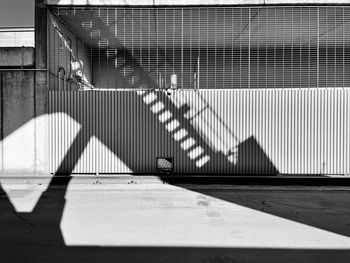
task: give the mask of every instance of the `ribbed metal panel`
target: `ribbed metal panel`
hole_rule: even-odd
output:
[[[175,173],[261,173],[308,174],[350,174],[350,136],[350,90],[342,88],[330,89],[275,89],[175,91],[170,95],[155,91],[138,91],[110,92],[105,91],[83,92],[51,91],[49,95],[50,99],[50,168],[53,173],[60,167],[60,172],[91,173],[156,173],[156,157],[174,157]]]

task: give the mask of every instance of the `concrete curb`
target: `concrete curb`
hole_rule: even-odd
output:
[[[92,186],[100,185],[104,188],[116,188],[131,187],[138,188],[142,187],[149,188],[161,188],[165,185],[170,185],[177,186],[189,189],[235,190],[291,190],[306,191],[313,190],[322,191],[326,190],[341,191],[350,191],[350,178],[338,177],[328,177],[272,176],[251,176],[247,177],[241,176],[174,176],[168,177],[146,176],[97,176],[73,175],[69,183],[70,187],[72,186],[84,188],[88,188]],[[67,184],[67,176],[55,176],[55,180],[51,180],[53,177],[43,176],[10,176],[2,175],[0,179],[1,184],[16,185],[48,185],[51,181],[51,187],[56,188],[64,188]]]

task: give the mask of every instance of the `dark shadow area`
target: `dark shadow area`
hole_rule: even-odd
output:
[[[342,262],[350,258],[350,251],[342,250],[278,249],[227,248],[163,247],[93,247],[85,246],[69,247],[65,245],[60,227],[65,201],[65,195],[71,176],[60,177],[56,175],[40,199],[32,213],[20,213],[15,211],[4,191],[0,190],[0,213],[1,217],[0,230],[2,234],[0,252],[4,262],[114,262],[118,260],[125,262],[206,262],[210,263],[253,262]],[[256,191],[250,193],[250,198],[243,194],[228,190],[205,190],[191,187],[163,177],[163,181],[175,185],[203,194],[285,218],[344,235],[350,235],[349,227],[334,223],[334,218],[341,218],[342,222],[349,222],[349,216],[347,202],[348,198],[345,194],[336,205],[325,197],[322,201],[329,211],[313,209],[304,201],[305,197],[304,193],[299,194],[298,203],[303,203],[301,207],[295,206],[295,203],[288,203],[288,198],[285,192],[271,193],[271,198],[267,199]],[[132,157],[127,158],[133,139],[137,141],[140,134],[129,138],[118,138],[124,141],[123,147],[112,147],[108,136],[104,137],[102,133],[91,129],[92,125],[91,118],[81,118],[73,111],[68,114],[84,125],[76,137],[57,172],[69,174],[80,157],[92,134],[96,136],[127,164],[133,169]],[[148,121],[140,122],[131,123],[127,116],[119,124],[128,128],[127,133],[138,131],[144,135],[145,129],[150,123],[157,126],[158,120],[152,116],[148,116]],[[239,151],[243,156],[250,156],[247,149],[254,149],[260,156],[259,147],[255,147],[254,138],[251,138],[240,146]],[[150,131],[146,133],[147,142],[154,143],[159,141],[159,136]],[[118,106],[127,107],[129,101],[119,101]],[[133,93],[132,99],[140,100],[139,96]],[[244,166],[248,161],[238,160],[238,166],[242,161]],[[104,121],[98,125],[108,125]],[[142,108],[145,112],[149,112],[147,108]],[[91,121],[85,123],[83,119]],[[295,195],[292,193],[287,193],[287,195]],[[94,112],[90,117],[99,112]],[[200,185],[201,181],[195,182]],[[163,100],[167,99],[165,94]],[[22,240],[19,244],[17,240]]]
[[[242,178],[222,178],[222,180],[213,179],[201,177],[192,179],[182,178],[161,178],[164,182],[202,194],[259,211],[300,223],[342,235],[350,237],[350,216],[349,201],[350,195],[347,191],[311,190],[307,188],[297,188],[298,181],[292,178],[279,181],[273,178],[260,180],[259,178],[252,179]],[[256,189],[237,190],[237,185],[249,185]],[[264,188],[268,185],[283,186],[278,190],[268,189]],[[305,180],[305,185],[316,186],[313,179]],[[349,184],[344,181],[344,186]]]
[[[210,158],[210,162],[201,168],[197,167],[180,146],[183,140],[174,141],[171,134],[164,127],[169,121],[160,124],[157,115],[152,114],[149,108],[156,102],[146,105],[142,100],[153,90],[140,95],[135,92],[129,92],[124,96],[114,95],[111,100],[106,100],[106,93],[93,94],[89,92],[83,93],[83,103],[78,111],[74,106],[77,93],[72,92],[69,98],[67,93],[56,92],[56,99],[51,102],[51,113],[64,112],[78,122],[82,127],[64,158],[50,184],[31,213],[16,212],[5,192],[0,188],[0,262],[7,262],[175,262],[223,263],[252,262],[345,262],[350,259],[350,250],[276,249],[233,248],[155,247],[93,247],[85,246],[69,247],[65,245],[60,227],[67,188],[71,178],[71,173],[81,156],[90,139],[94,136],[117,156],[135,173],[155,173],[155,161],[159,154],[174,153],[175,160],[182,160],[186,170],[178,170],[177,173],[217,174],[274,175],[279,172],[253,136],[238,145],[238,160],[236,165],[227,161],[227,157],[214,151],[204,139],[199,139],[196,145],[200,145]],[[201,182],[193,178],[196,188],[169,178],[163,178],[164,182],[246,207],[350,237],[350,212],[348,206],[349,194],[344,192],[327,193],[323,198],[315,197],[313,193],[299,193],[284,191],[263,193],[261,191],[239,192],[225,188],[217,190],[201,188]],[[190,110],[189,104],[178,109],[165,93],[159,92],[157,100],[166,105],[164,111],[169,110],[180,123],[180,128],[185,128],[192,138],[202,138],[184,114]],[[131,64],[138,69],[130,75],[158,86],[128,52],[124,52],[126,64]],[[114,123],[109,118],[105,118],[106,114],[112,108],[119,114]],[[14,124],[14,131],[28,120]],[[65,174],[65,177],[58,177],[58,174]],[[130,82],[127,78],[122,81]],[[142,159],[136,158],[143,155]],[[313,199],[318,200],[314,204]],[[19,244],[16,240],[22,240]],[[260,163],[254,162],[258,159]],[[71,106],[66,107],[65,103]]]
[[[134,173],[149,174],[156,173],[156,157],[161,156],[173,156],[175,161],[179,163],[176,167],[175,174],[201,174],[208,173],[213,174],[242,175],[264,175],[268,174],[273,175],[278,174],[277,170],[253,137],[238,145],[238,160],[236,165],[228,161],[227,156],[212,149],[184,116],[183,108],[177,108],[164,92],[157,92],[158,99],[147,106],[142,100],[149,92],[141,96],[134,92],[102,92],[98,94],[90,92],[80,93],[73,95],[50,92],[55,100],[52,104],[51,113],[64,112],[80,124],[82,129],[76,138],[77,145],[72,146],[74,158],[65,158],[57,173],[66,174],[73,170],[81,155],[80,151],[73,150],[78,147],[85,147],[92,136],[94,136],[125,163]],[[210,161],[201,167],[197,167],[195,161],[188,156],[188,152],[199,146],[205,151],[195,159],[197,160],[206,155],[210,157]],[[157,114],[152,114],[149,108],[157,102],[162,102],[166,107]],[[175,118],[181,125],[171,132],[166,130],[165,126]],[[162,123],[157,118],[165,111],[170,111],[174,117]],[[189,134],[176,142],[172,136],[181,129],[185,129]],[[194,138],[197,142],[185,151],[180,145],[189,138]],[[82,108],[77,110],[73,107],[67,107],[66,105],[74,105],[79,98]],[[114,116],[105,116],[111,109],[116,113],[108,113]]]
[[[237,152],[238,160],[237,164],[228,161],[228,156],[214,150],[193,125],[191,119],[184,117],[191,109],[191,105],[186,104],[178,109],[167,92],[156,92],[157,99],[147,105],[142,101],[145,97],[159,87],[156,71],[163,68],[170,68],[175,64],[174,57],[170,56],[164,49],[157,50],[157,57],[156,70],[147,70],[141,62],[138,52],[130,49],[124,38],[124,43],[118,38],[114,37],[112,42],[118,49],[117,53],[108,55],[108,48],[100,48],[92,53],[98,54],[99,69],[97,73],[102,74],[102,79],[108,83],[112,88],[124,87],[133,88],[139,88],[145,85],[150,88],[146,93],[139,95],[135,92],[117,93],[110,104],[109,97],[113,97],[112,93],[107,93],[105,99],[101,93],[96,100],[92,94],[86,94],[86,101],[93,101],[91,104],[87,103],[83,116],[77,112],[65,108],[64,97],[59,100],[52,112],[64,112],[72,117],[95,136],[117,156],[136,174],[155,173],[156,169],[155,165],[157,157],[161,156],[174,157],[175,163],[175,174],[199,174],[208,173],[213,174],[276,175],[278,171],[271,160],[267,156],[253,136],[244,141],[239,143]],[[93,15],[95,11],[85,11],[85,15],[96,17],[93,21],[94,27],[99,29],[102,35],[114,35],[114,31],[102,18],[98,18]],[[84,11],[77,11],[74,16],[63,16],[68,24],[76,30],[81,31],[74,24],[82,25],[83,17]],[[184,152],[180,145],[188,138],[194,138],[197,142]],[[164,127],[173,120],[178,120],[181,125],[170,133]],[[201,155],[194,159],[187,154],[198,146],[205,150]],[[176,142],[172,136],[181,129],[185,129],[189,134]],[[173,117],[162,123],[158,120],[158,116],[167,111],[171,112]],[[151,107],[160,102],[166,106],[155,115],[150,111]],[[196,167],[196,161],[208,155],[211,160],[201,167]],[[106,117],[112,108],[114,112],[112,116],[116,119],[115,125],[110,124],[110,118]],[[112,12],[110,19],[114,22],[116,14]],[[222,122],[219,116],[214,112],[216,121]],[[68,97],[66,103],[76,103]],[[91,44],[90,49],[94,48],[91,41],[84,41]],[[123,62],[116,67],[115,61]],[[70,21],[72,17],[78,20],[74,22]],[[67,166],[66,171],[74,169]],[[237,138],[231,131],[231,137]],[[201,114],[199,109],[195,116]],[[197,94],[186,94],[191,97]],[[205,101],[206,107],[211,106]],[[182,163],[177,167],[176,162]],[[73,161],[69,165],[76,165]],[[214,130],[219,127],[210,127]],[[117,23],[115,27],[121,27]]]
[[[274,175],[272,174],[278,174],[278,171],[271,161],[259,145],[253,135],[246,140],[238,145],[238,159],[236,165],[238,171],[242,171],[242,173],[252,174],[256,175],[257,173]]]
[[[61,177],[55,175],[47,190],[41,197],[32,213],[20,213],[15,211],[4,191],[0,190],[0,212],[1,218],[0,231],[3,235],[0,239],[1,245],[0,252],[4,262],[105,262],[114,262],[118,260],[125,262],[206,262],[211,263],[254,262],[342,262],[350,258],[350,251],[346,250],[279,249],[227,248],[221,248],[207,247],[203,248],[187,247],[108,247],[80,246],[70,247],[65,245],[60,227],[65,201],[65,195],[71,176]],[[348,203],[348,193],[333,193],[337,196],[337,204],[326,196],[318,203],[326,209],[313,208],[312,202],[305,202],[305,200],[312,200],[312,193],[298,193],[297,204],[295,202],[295,192],[272,192],[268,193],[271,197],[267,198],[258,191],[253,191],[249,193],[222,189],[216,190],[194,188],[164,177],[162,181],[175,185],[203,194],[285,218],[344,235],[350,236],[349,225],[337,224],[333,222],[335,218],[344,222],[349,222]],[[58,171],[72,172],[68,171],[66,167],[75,168],[65,164],[70,162],[74,164],[80,157],[88,140],[88,136],[84,136],[88,131],[81,130],[72,145]],[[82,136],[85,137],[85,142],[81,144]],[[288,196],[293,195],[292,202]],[[202,181],[197,181],[199,187]],[[17,240],[22,240],[19,244]]]
[[[279,173],[270,159],[265,154],[254,137],[252,137],[238,145],[238,164],[228,161],[228,156],[213,149],[185,115],[191,110],[191,106],[186,104],[180,108],[176,107],[170,97],[164,92],[156,92],[158,98],[147,106],[142,100],[159,86],[152,73],[144,69],[140,63],[125,46],[123,51],[107,59],[106,63],[111,64],[111,68],[115,66],[114,62],[117,58],[125,63],[114,69],[115,78],[128,87],[132,81],[132,88],[141,87],[145,82],[151,89],[139,96],[136,92],[115,93],[103,92],[50,92],[49,97],[50,114],[61,112],[66,113],[81,125],[82,129],[77,136],[75,144],[71,146],[70,158],[65,158],[56,173],[61,174],[70,174],[82,154],[80,148],[85,148],[90,139],[94,136],[117,156],[136,174],[156,174],[156,158],[160,156],[169,156],[174,157],[175,163],[182,163],[176,166],[175,174],[226,174],[230,175],[241,174],[250,175],[267,174],[274,175]],[[8,120],[2,128],[1,140],[34,118],[34,108],[30,110],[16,102],[21,97],[35,96],[27,92],[34,92],[34,88],[32,87],[24,94],[19,94],[8,95],[12,100],[2,103],[2,115]],[[101,18],[94,21],[96,27],[106,34],[111,30]],[[173,135],[182,128],[189,132],[187,136],[177,141],[173,140]],[[159,62],[162,67],[167,64],[173,64],[172,58],[161,49],[163,60]],[[165,108],[156,114],[151,113],[150,109],[157,101],[164,104]],[[185,151],[181,148],[181,144],[189,138],[194,138],[197,142]],[[173,120],[177,120],[181,125],[169,133],[164,127]],[[171,112],[174,117],[160,124],[158,116],[167,111]],[[203,153],[195,158],[190,158],[189,153],[197,147],[203,148]],[[209,162],[199,168],[195,162],[207,156],[211,158]],[[8,87],[1,84],[1,92],[11,92],[13,85],[21,86],[17,82]],[[21,118],[5,117],[7,113],[15,115],[25,116]],[[115,38],[115,45],[122,48],[124,44]],[[128,75],[122,74],[125,68],[132,69]],[[108,50],[100,49],[103,54]],[[16,92],[24,92],[25,89],[20,90]],[[5,76],[1,76],[2,83]],[[23,81],[31,82],[24,78]],[[11,83],[8,79],[5,83]],[[28,103],[34,107],[34,103]],[[80,109],[75,108],[78,104]]]
[[[64,197],[69,177],[65,179],[61,178],[58,181],[54,178],[50,186],[41,199],[32,213],[17,213],[11,205],[4,192],[0,189],[0,214],[1,218],[0,255],[1,262],[112,262],[164,262],[219,263],[254,262],[345,262],[350,259],[350,250],[304,249],[234,248],[194,247],[108,247],[78,246],[70,247],[65,245],[60,228],[60,222],[65,202]],[[223,191],[218,191],[214,194],[210,191],[199,191],[204,194],[216,197],[260,210],[264,207],[265,212],[276,214],[271,205],[276,196],[271,198],[271,200],[261,199],[256,191],[249,194],[260,200],[256,204],[247,202],[246,193],[231,193]],[[332,226],[330,230],[336,230],[333,216],[340,216],[332,213],[332,223],[328,217],[328,228]],[[284,202],[284,193],[278,193],[278,199],[280,203]],[[349,231],[342,230],[342,234],[349,235]],[[325,224],[325,219],[315,218]],[[299,216],[305,218],[305,210]],[[305,198],[304,194],[300,193],[300,198]],[[292,208],[297,213],[298,208]],[[339,212],[339,205],[335,208]]]
[[[342,250],[275,249],[227,248],[127,247],[89,247],[85,246],[69,247],[65,245],[60,227],[65,201],[66,189],[72,176],[60,177],[56,175],[40,199],[32,213],[22,213],[16,212],[3,191],[0,192],[1,204],[0,214],[3,221],[0,224],[1,240],[1,254],[2,262],[108,262],[119,260],[123,262],[205,262],[212,263],[231,262],[342,262],[350,257],[350,251]],[[159,121],[141,100],[147,93],[141,96],[132,91],[126,99],[116,98],[115,109],[127,113],[117,120],[116,126],[111,126],[108,120],[95,116],[102,116],[108,106],[101,98],[95,97],[94,108],[89,108],[87,103],[83,104],[85,115],[81,116],[71,107],[66,113],[80,123],[82,127],[56,173],[70,174],[85,148],[91,136],[95,136],[135,172],[148,167],[136,164],[131,153],[139,149],[140,140],[147,141],[144,154],[149,154],[146,150],[156,145],[160,145],[171,139],[170,135],[160,125]],[[163,178],[164,182],[182,187],[200,193],[298,222],[344,235],[350,236],[349,226],[334,222],[335,217],[342,222],[350,222],[346,195],[336,205],[325,197],[322,201],[325,209],[313,209],[305,200],[305,195],[300,194],[298,204],[290,203],[284,192],[271,193],[271,198],[260,196],[258,192],[252,192],[250,198],[230,190],[205,190],[191,187]],[[260,158],[270,162],[253,137],[239,145],[239,155],[237,166],[243,168],[249,166],[251,158]],[[182,127],[186,127],[191,135],[197,136],[191,124],[183,117],[184,109],[177,109],[169,100],[165,93],[159,98],[180,121]],[[201,140],[200,144],[211,157],[215,165],[225,164],[226,158],[216,155],[205,142]],[[121,129],[130,136],[119,137],[117,142],[110,140],[111,136],[106,135],[106,126],[108,132],[112,133]],[[183,152],[178,143],[174,143],[171,147],[179,154]],[[55,104],[55,112],[61,112],[61,104]],[[140,105],[139,109],[130,108],[136,103]],[[262,169],[258,166],[252,169]],[[17,240],[22,240],[19,244]],[[147,159],[144,165],[148,163]]]
[[[88,142],[90,136],[95,136],[130,168],[135,174],[156,173],[156,158],[160,156],[174,157],[175,162],[182,162],[174,172],[178,174],[201,174],[205,173],[220,174],[277,174],[277,170],[253,137],[238,145],[238,165],[229,162],[227,156],[213,150],[193,126],[190,118],[185,118],[185,114],[191,110],[191,106],[186,104],[178,109],[167,92],[155,91],[159,86],[155,79],[154,74],[144,69],[140,63],[128,49],[124,48],[122,52],[108,57],[103,55],[108,51],[102,49],[97,52],[103,54],[99,59],[99,63],[113,69],[114,76],[123,87],[139,88],[146,83],[151,89],[141,94],[132,91],[118,92],[103,92],[99,91],[79,93],[72,92],[68,93],[50,92],[49,96],[52,99],[50,113],[65,112],[80,124],[87,133],[82,133],[78,141]],[[188,157],[188,152],[194,150],[198,145],[205,151],[195,159],[197,160],[205,156],[210,156],[210,161],[202,167],[196,167],[196,161]],[[68,160],[61,167],[65,167],[58,172],[67,174],[74,169],[76,162]],[[180,145],[188,138],[194,138],[197,142],[184,152]],[[188,132],[188,136],[176,141],[171,137],[182,128]],[[181,125],[169,133],[164,127],[173,120],[177,120]],[[95,26],[105,33],[110,30],[101,19],[95,20]],[[160,102],[166,106],[156,114],[151,113],[151,107]],[[162,123],[157,118],[167,110],[171,113],[172,117]],[[151,93],[157,95],[157,99],[147,105],[143,100]],[[171,58],[164,55],[164,61],[158,62],[162,65],[167,63],[172,64]],[[123,48],[123,43],[115,39],[115,45]],[[124,61],[115,69],[115,60]],[[82,108],[77,110],[74,106],[77,102]],[[126,69],[131,71],[126,75],[122,72]],[[75,155],[73,160],[80,159]],[[112,86],[118,83],[111,83]]]

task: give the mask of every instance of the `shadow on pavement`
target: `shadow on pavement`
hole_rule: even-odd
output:
[[[65,204],[65,196],[70,177],[62,178],[54,177],[48,189],[43,195],[32,213],[19,213],[13,208],[4,191],[0,187],[0,256],[1,262],[139,262],[188,262],[211,263],[260,262],[345,262],[350,259],[350,250],[311,249],[255,248],[180,247],[108,247],[78,246],[70,247],[65,245],[60,226],[63,211]],[[340,192],[328,193],[316,205],[309,201],[315,193],[275,192],[268,193],[259,191],[246,192],[217,190],[199,190],[194,191],[207,195],[292,220],[344,235],[350,236],[349,224],[344,222],[350,222],[347,202],[349,194]],[[294,202],[287,203],[291,195],[302,205],[296,206]]]

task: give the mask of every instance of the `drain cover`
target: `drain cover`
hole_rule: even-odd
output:
[[[165,174],[170,175],[168,174],[173,174],[174,169],[174,165],[173,158],[171,157],[157,157],[157,173],[160,174]]]

